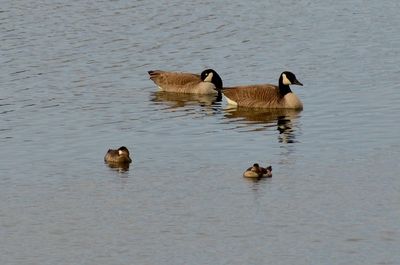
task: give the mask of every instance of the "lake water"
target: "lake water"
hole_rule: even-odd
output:
[[[0,264],[8,264],[277,264],[400,264],[400,67],[400,1],[236,1],[50,1],[4,0],[0,7],[0,145],[2,149],[0,167]],[[157,69],[200,73],[204,68],[214,68],[221,76],[226,86],[260,83],[275,83],[283,70],[293,71],[304,86],[291,88],[304,102],[303,112],[264,112],[230,108],[225,101],[217,102],[210,98],[182,97],[158,92],[156,86],[148,79],[147,70]],[[128,171],[109,168],[103,161],[105,151],[123,145],[129,147],[134,161]],[[273,178],[256,182],[241,178],[243,171],[254,162],[273,166]]]

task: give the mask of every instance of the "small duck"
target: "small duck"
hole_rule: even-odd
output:
[[[250,167],[243,173],[243,177],[250,178],[271,178],[272,176],[272,168],[271,166],[265,167],[267,168],[260,167],[258,163],[254,163],[252,167]]]
[[[151,80],[159,87],[161,91],[180,93],[203,94],[211,94],[220,95],[223,84],[221,78],[215,70],[211,69],[205,69],[200,75],[191,73],[177,72],[169,72],[165,71],[157,70],[148,71]]]
[[[229,104],[241,107],[272,109],[292,109],[301,110],[303,109],[303,105],[299,98],[290,89],[289,85],[296,85],[303,86],[303,84],[297,80],[296,76],[290,72],[286,71],[281,73],[278,86],[270,84],[261,84],[241,86],[231,87],[224,87],[222,92]]]
[[[104,160],[106,163],[113,164],[128,164],[132,162],[132,161],[129,155],[129,150],[124,146],[122,146],[116,150],[110,149],[107,152],[104,158]]]

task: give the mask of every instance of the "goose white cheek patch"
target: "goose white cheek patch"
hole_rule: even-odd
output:
[[[287,78],[286,74],[282,74],[282,83],[285,85],[291,85],[291,83],[289,79]]]
[[[211,82],[211,81],[213,77],[213,73],[211,71],[206,78],[203,80],[206,82]]]
[[[123,151],[122,150],[118,150],[118,154],[121,155],[123,154]]]

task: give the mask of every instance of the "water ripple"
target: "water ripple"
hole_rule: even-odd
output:
[[[395,0],[370,2],[312,1],[251,2],[235,1],[101,1],[13,1],[5,0],[0,9],[2,65],[0,72],[0,139],[3,157],[0,166],[0,228],[4,235],[1,256],[3,263],[74,264],[89,260],[95,264],[125,263],[152,264],[330,264],[334,253],[337,264],[399,264],[398,245],[398,210],[400,146],[398,140],[400,106],[398,58],[400,51],[398,4]],[[275,83],[283,70],[293,71],[305,86],[293,88],[305,104],[303,112],[255,110],[231,107],[223,100],[207,96],[159,93],[145,71],[152,69],[198,72],[206,68],[216,68],[226,85],[262,83]],[[131,151],[134,163],[128,169],[111,169],[102,162],[105,150],[126,145]],[[254,162],[271,164],[275,173],[272,179],[255,182],[242,179],[243,170]]]

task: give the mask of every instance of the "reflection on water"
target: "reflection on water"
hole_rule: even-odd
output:
[[[172,92],[159,91],[152,93],[151,101],[156,102],[160,102],[164,103],[171,108],[177,108],[184,107],[187,105],[195,104],[199,104],[202,106],[211,106],[218,102],[220,102],[222,98],[221,95],[215,96],[217,95],[208,95],[192,94],[174,93]]]
[[[293,1],[286,5],[279,1],[208,1],[206,5],[199,1],[140,1],[41,1],[36,6],[25,0],[15,1],[5,0],[0,10],[3,67],[0,71],[0,141],[2,145],[3,160],[0,166],[0,198],[1,264],[75,264],[77,260],[93,264],[127,263],[142,264],[331,264],[333,254],[337,264],[367,263],[372,264],[400,264],[399,245],[399,165],[400,147],[398,139],[399,126],[398,59],[400,50],[398,1]],[[307,108],[301,113],[289,110],[259,110],[227,107],[226,102],[212,96],[158,92],[145,72],[152,68],[191,70],[216,66],[228,85],[276,80],[278,73],[285,68],[293,70],[305,84],[306,89],[295,89]],[[124,166],[102,164],[103,148],[121,142],[137,146],[137,163]],[[274,169],[274,177],[257,181],[240,176],[250,164],[268,162]],[[280,20],[282,12],[297,14]],[[218,16],[215,10],[224,10],[224,16]]]
[[[250,184],[251,184],[250,186],[253,191],[257,191],[260,187],[260,184],[268,181],[271,181],[271,178],[242,178],[246,181]]]
[[[245,128],[251,127],[250,131],[261,131],[266,130],[275,126],[279,132],[279,142],[286,143],[292,143],[296,142],[296,136],[295,132],[297,127],[296,122],[299,117],[301,111],[288,109],[256,109],[240,107],[235,107],[231,106],[223,110],[225,111],[224,117],[230,120],[230,122],[237,123],[239,128],[247,127]]]
[[[295,143],[296,141],[296,137],[293,119],[287,116],[279,116],[277,120],[277,128],[279,132],[279,137],[278,135],[279,142],[284,143]]]
[[[130,164],[128,163],[104,163],[109,166],[108,167],[121,173],[126,172],[129,170]]]
[[[243,177],[244,180],[250,183],[256,184],[251,186],[253,190],[257,190],[259,188],[259,184],[266,182],[271,180],[271,178],[259,177],[261,178],[251,178]]]

